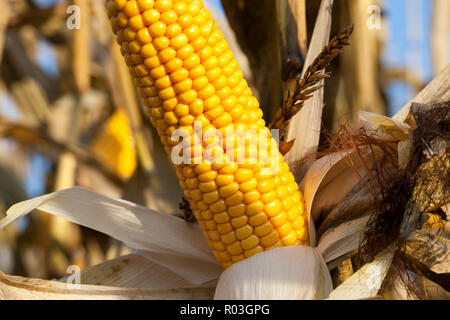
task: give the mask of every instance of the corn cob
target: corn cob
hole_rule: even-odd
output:
[[[240,150],[234,136],[218,149],[213,150],[220,161],[201,160],[175,165],[181,185],[207,240],[215,255],[224,268],[262,251],[285,245],[308,244],[308,236],[304,199],[287,165],[277,151],[277,169],[270,174],[264,173],[270,163],[267,154],[276,142],[272,138],[262,118],[262,112],[226,42],[210,14],[199,0],[109,0],[107,8],[113,31],[116,35],[123,55],[133,77],[143,103],[169,154],[178,142],[171,137],[176,129],[184,129],[193,137],[196,123],[200,123],[204,133],[213,128],[226,136],[226,130],[257,130],[258,146],[251,144]],[[256,150],[257,159],[234,160],[237,153],[244,152],[246,156],[255,155]],[[201,154],[211,145],[214,138],[200,143]],[[270,138],[262,144],[264,134]]]

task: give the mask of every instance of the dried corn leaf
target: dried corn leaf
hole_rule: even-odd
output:
[[[392,246],[391,248],[387,249],[376,257],[374,261],[365,265],[339,286],[333,291],[331,293],[328,299],[333,300],[344,300],[367,299],[376,297],[393,260],[394,250]]]
[[[216,279],[222,270],[207,244],[198,226],[193,226],[178,218],[147,209],[127,201],[115,199],[80,188],[74,188],[56,192],[19,203],[10,208],[7,212],[7,217],[0,221],[0,230],[18,218],[25,215],[35,209],[64,218],[75,223],[88,227],[107,234],[123,242],[132,248],[150,251],[158,256],[161,262],[160,264],[197,284],[201,284]],[[173,258],[178,256],[178,260]]]
[[[89,267],[80,272],[80,283],[86,285],[96,285],[117,287],[126,288],[137,288],[156,289],[163,290],[167,289],[192,288],[197,286],[184,278],[164,267],[147,259],[139,253],[134,253],[116,258],[94,266]]]
[[[166,290],[142,289],[127,289],[115,287],[84,285],[80,285],[79,288],[74,287],[70,287],[65,283],[12,276],[6,275],[0,271],[0,299],[5,300],[200,300],[211,299],[213,295],[213,289],[209,288],[191,288]]]
[[[299,162],[308,154],[317,150],[321,128],[321,120],[322,114],[324,89],[322,88],[315,92],[312,98],[305,102],[304,107],[291,119],[288,130],[286,141],[296,140],[292,148],[286,157],[287,161],[297,178],[302,175],[302,168],[299,167]],[[333,0],[322,0],[305,63],[303,73],[307,70],[307,68],[327,44],[330,36]],[[318,84],[322,85],[323,81]]]

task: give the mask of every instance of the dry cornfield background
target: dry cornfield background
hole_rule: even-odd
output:
[[[64,1],[0,0],[0,299],[450,299],[450,89],[449,41],[450,3],[446,0],[432,0],[428,38],[433,79],[426,82],[417,69],[383,65],[382,56],[392,27],[387,24],[384,9],[389,0],[223,0],[219,1],[197,0],[82,0]],[[168,155],[173,145],[170,135],[177,127],[191,127],[195,118],[219,129],[230,126],[279,129],[280,172],[268,183],[255,168],[238,165],[223,168],[208,164],[196,167],[173,166]],[[397,81],[409,85],[412,100],[393,108],[388,86]],[[411,42],[416,36],[406,30]]]

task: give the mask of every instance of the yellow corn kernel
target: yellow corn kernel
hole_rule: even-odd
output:
[[[253,95],[228,45],[213,19],[200,0],[108,0],[108,16],[124,57],[152,123],[156,127],[167,152],[181,141],[170,137],[178,129],[186,129],[188,134],[201,141],[200,145],[191,145],[191,159],[199,162],[176,166],[181,185],[216,257],[225,268],[259,252],[283,245],[308,244],[308,226],[303,196],[281,155],[278,160],[278,170],[270,174],[265,173],[262,169],[272,164],[269,151],[274,141],[270,140],[256,147],[247,135],[244,146],[237,145],[237,136],[227,137],[224,147],[218,144],[220,140],[217,134],[211,139],[201,139],[194,131],[194,121],[198,121],[203,130],[215,129],[225,137],[229,129],[240,130],[255,129],[270,137],[270,131],[266,128],[258,101]],[[224,162],[208,161],[201,156],[206,149],[210,155]],[[242,162],[230,156],[244,155],[248,157]],[[258,133],[258,144],[262,133]]]
[[[228,252],[233,256],[235,256],[239,255],[243,253],[243,250],[239,242],[238,243],[237,241],[232,244],[226,247]]]

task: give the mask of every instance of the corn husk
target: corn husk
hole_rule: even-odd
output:
[[[212,288],[178,289],[163,290],[135,288],[130,289],[104,286],[82,285],[75,287],[68,286],[66,283],[6,275],[0,271],[0,299],[5,300],[178,300],[211,299],[213,292]]]
[[[344,300],[367,299],[376,297],[379,291],[393,259],[394,249],[392,246],[377,256],[373,262],[365,265],[339,286],[329,295],[328,299],[333,300]]]
[[[219,300],[303,300],[322,299],[327,297],[332,288],[331,277],[320,253],[315,248],[304,246],[290,246],[288,247],[281,247],[266,251],[260,253],[233,265],[223,272],[218,282],[214,299]]]
[[[160,213],[137,205],[127,201],[110,198],[82,188],[74,188],[56,192],[19,203],[11,207],[7,212],[7,217],[0,221],[0,230],[18,218],[27,214],[35,209],[66,219],[77,224],[92,228],[109,235],[123,242],[131,248],[147,251],[149,260],[154,255],[160,264],[196,284],[202,284],[217,278],[222,269],[212,254],[198,226],[193,226],[178,218]]]

